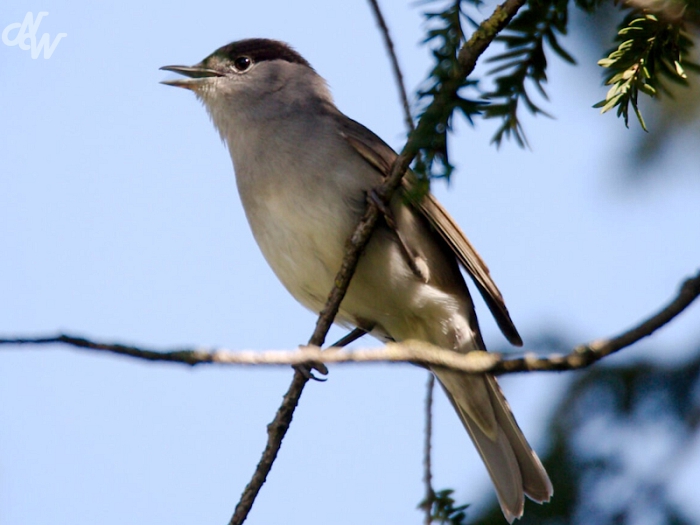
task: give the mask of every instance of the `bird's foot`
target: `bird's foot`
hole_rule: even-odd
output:
[[[316,381],[323,382],[327,380],[327,378],[320,378],[313,374],[314,370],[318,372],[323,375],[328,375],[328,370],[325,364],[318,362],[314,363],[304,363],[306,364],[293,365],[293,368],[307,379]]]

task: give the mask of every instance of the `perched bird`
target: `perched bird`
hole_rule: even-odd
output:
[[[397,154],[370,130],[341,113],[335,106],[326,83],[300,54],[283,42],[265,39],[247,39],[225,45],[194,66],[166,66],[162,68],[188,77],[162,83],[191,90],[202,101],[231,156],[239,192],[248,221],[262,253],[281,282],[299,302],[316,313],[322,309],[343,259],[345,243],[364,211],[368,196],[387,174]],[[456,223],[430,193],[418,200],[404,198],[413,179],[410,171],[386,210],[361,259],[335,321],[341,325],[358,327],[385,341],[420,340],[461,353],[485,349],[474,307],[459,265],[471,276],[508,341],[519,346],[523,344],[489,271]],[[549,501],[553,491],[548,475],[519,428],[494,376],[474,375],[434,367],[431,371],[437,376],[483,460],[495,486],[500,505],[508,522],[522,516],[525,495],[538,502]]]

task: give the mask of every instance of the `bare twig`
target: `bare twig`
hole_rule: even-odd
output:
[[[432,467],[431,463],[432,445],[432,418],[433,396],[435,377],[430,371],[426,387],[425,414],[425,430],[424,453],[424,473],[425,497],[423,503],[423,509],[425,513],[424,525],[431,525],[433,521],[432,516],[432,508],[435,495],[432,485]]]
[[[189,365],[210,364],[237,365],[301,365],[315,362],[332,363],[385,363],[399,362],[441,367],[473,373],[486,373],[503,374],[536,371],[563,371],[583,368],[648,336],[671,321],[692,304],[700,295],[700,273],[684,281],[676,296],[662,309],[632,328],[612,338],[598,340],[576,347],[567,355],[553,355],[541,357],[531,353],[519,358],[507,358],[500,354],[476,351],[465,354],[439,348],[428,343],[410,340],[399,343],[390,343],[381,348],[362,348],[351,351],[336,347],[322,351],[317,347],[305,347],[298,350],[234,351],[223,349],[179,349],[171,351],[161,351],[120,344],[111,344],[92,341],[84,338],[66,335],[43,337],[24,337],[0,338],[0,345],[43,345],[60,343],[79,348],[108,352],[153,361],[169,362]]]
[[[360,363],[407,363],[437,366],[475,373],[481,373],[489,370],[502,359],[497,353],[475,352],[465,355],[416,340],[405,341],[401,343],[390,343],[381,348],[361,348],[350,351],[334,347],[323,350],[315,346],[302,347],[297,350],[243,350],[237,351],[223,348],[207,349],[180,349],[169,351],[161,351],[120,344],[101,343],[77,336],[62,334],[56,336],[38,337],[16,337],[0,339],[0,345],[39,345],[64,344],[78,348],[111,353],[146,360],[182,364],[192,366],[208,364],[256,366],[299,366],[316,362],[339,364]]]
[[[410,105],[408,99],[402,72],[399,65],[393,42],[388,27],[378,4],[378,0],[369,0],[370,5],[375,16],[378,25],[383,36],[388,55],[389,55],[399,94],[403,108],[406,126],[409,131],[414,129],[414,126],[410,110]]]
[[[700,294],[700,272],[693,277],[686,279],[675,298],[666,306],[658,312],[636,326],[613,338],[594,341],[588,344],[579,346],[566,356],[550,356],[546,358],[535,358],[526,356],[520,359],[506,360],[494,367],[494,372],[498,374],[508,373],[512,371],[554,371],[571,370],[583,368],[648,336],[671,321],[689,306]]]
[[[275,460],[283,439],[292,421],[293,415],[305,385],[309,379],[308,374],[304,374],[297,368],[294,374],[293,379],[273,420],[267,427],[268,439],[264,451],[251,479],[245,488],[231,518],[229,525],[239,525],[244,522],[258,494],[268,475]],[[364,330],[357,328],[335,343],[334,348],[341,348],[366,334]],[[318,363],[318,360],[304,360],[297,363],[287,363],[295,365],[305,365],[309,363]]]
[[[517,12],[526,2],[526,0],[507,0],[497,7],[492,15],[481,23],[471,36],[467,43],[461,48],[458,56],[458,60],[462,68],[466,72],[465,76],[471,73],[476,65],[477,60],[490,44],[498,33],[503,30]]]
[[[245,488],[230,520],[229,525],[239,525],[244,522],[256,498],[270,471],[293,417],[293,415],[304,387],[309,378],[303,374],[299,370],[295,370],[292,382],[272,422],[267,427],[268,439],[260,460],[250,481]]]

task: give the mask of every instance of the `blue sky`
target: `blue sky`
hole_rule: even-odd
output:
[[[365,2],[189,2],[8,1],[0,9],[0,29],[45,10],[38,34],[66,33],[49,60],[32,58],[30,52],[0,44],[0,121],[6,123],[0,153],[0,334],[40,334],[62,330],[98,338],[154,346],[219,345],[237,349],[289,349],[309,339],[316,318],[293,301],[268,269],[249,232],[238,198],[229,157],[194,95],[158,84],[173,76],[157,70],[162,64],[193,64],[223,44],[245,37],[270,37],[290,42],[328,81],[340,109],[400,149],[404,136],[403,121],[389,65],[371,14]],[[526,342],[544,330],[565,330],[576,343],[616,333],[655,310],[673,294],[682,278],[696,271],[700,258],[697,167],[686,153],[696,146],[680,142],[654,167],[665,175],[637,188],[623,184],[633,134],[611,115],[601,116],[590,106],[605,96],[594,57],[585,56],[581,36],[562,41],[582,62],[575,68],[552,60],[548,109],[557,119],[524,118],[531,151],[505,143],[498,152],[489,142],[494,126],[459,124],[450,145],[458,170],[449,188],[440,182],[433,187],[489,265]],[[290,369],[196,368],[152,364],[58,348],[1,350],[0,373],[0,521],[4,525],[52,523],[226,523],[263,447],[266,429],[291,378]],[[247,523],[415,523],[421,520],[415,508],[421,498],[422,404],[426,375],[421,369],[405,366],[333,366],[327,383],[309,385],[275,467]],[[436,402],[435,485],[456,487],[459,499],[472,502],[491,492],[485,472],[450,406],[440,393]],[[503,383],[523,429],[538,450],[547,451],[543,426],[567,377],[541,374],[506,378]],[[382,2],[411,91],[429,68],[429,55],[421,46],[421,12],[404,1]],[[699,337],[697,304],[665,330],[617,358],[679,359],[679,350]],[[678,501],[689,501],[700,463],[696,449],[672,491]],[[479,305],[487,345],[498,348],[505,343],[485,309]],[[688,513],[700,521],[700,504],[687,503]]]

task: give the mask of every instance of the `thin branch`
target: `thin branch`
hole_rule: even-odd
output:
[[[675,297],[662,309],[632,328],[612,338],[598,340],[576,347],[567,356],[558,354],[542,357],[529,353],[519,358],[507,358],[500,354],[477,351],[464,354],[440,348],[425,342],[412,340],[396,343],[390,343],[381,348],[359,348],[351,351],[335,347],[323,351],[317,347],[304,347],[298,350],[234,351],[223,349],[206,350],[202,349],[160,351],[119,344],[110,344],[91,341],[84,338],[65,335],[46,337],[17,337],[0,339],[0,345],[43,345],[60,343],[84,349],[103,351],[153,361],[162,361],[189,365],[208,364],[239,365],[301,365],[315,362],[332,363],[409,363],[434,367],[441,367],[477,374],[485,373],[504,374],[519,372],[574,370],[584,368],[650,335],[668,323],[689,307],[700,295],[700,272],[684,282]]]
[[[461,49],[458,55],[458,61],[452,78],[440,85],[433,99],[424,112],[416,127],[409,135],[409,139],[392,166],[390,173],[383,185],[377,188],[376,192],[387,204],[391,196],[400,183],[402,178],[419,151],[419,145],[422,141],[421,137],[433,133],[445,108],[449,106],[449,101],[455,98],[463,80],[470,75],[475,67],[477,61],[499,32],[503,30],[520,8],[525,4],[526,0],[506,0],[503,4],[499,5],[491,16],[483,21]],[[377,209],[372,205],[367,211],[372,213],[373,220],[364,216],[356,232],[360,231],[364,223],[376,221]]]
[[[526,356],[520,359],[504,360],[494,368],[494,373],[501,374],[523,371],[560,371],[584,368],[601,359],[635,343],[651,334],[668,323],[686,309],[700,294],[700,272],[693,277],[686,279],[675,298],[664,308],[641,323],[613,338],[596,340],[588,344],[579,346],[566,356],[551,356],[547,358],[534,358]]]
[[[498,6],[490,17],[482,22],[459,52],[458,60],[463,70],[466,72],[465,77],[472,72],[478,59],[481,55],[491,43],[497,34],[501,32],[517,12],[526,2],[526,0],[506,0],[504,3]]]
[[[410,110],[410,105],[408,99],[402,72],[399,65],[393,42],[388,27],[378,4],[378,0],[369,0],[370,5],[375,16],[376,20],[384,39],[384,41],[391,63],[404,112],[404,116],[407,129],[410,131],[414,129],[413,121]]]
[[[425,412],[425,430],[424,453],[424,475],[423,479],[425,487],[425,497],[423,503],[423,508],[425,512],[424,525],[431,525],[433,521],[432,512],[432,508],[435,495],[432,485],[432,467],[431,463],[432,445],[432,418],[433,396],[435,380],[435,376],[429,371],[426,389]]]
[[[55,336],[39,337],[16,337],[0,339],[0,345],[39,345],[64,344],[78,348],[111,353],[150,361],[174,363],[192,366],[210,364],[256,366],[301,366],[316,362],[338,364],[361,363],[409,363],[427,366],[438,366],[469,372],[480,373],[490,370],[500,359],[500,354],[475,351],[469,354],[460,354],[451,350],[442,349],[429,343],[413,340],[396,343],[391,343],[379,348],[361,348],[350,350],[333,347],[323,350],[319,347],[311,346],[302,347],[297,350],[232,350],[224,348],[207,349],[203,348],[161,351],[120,344],[95,342],[82,337],[63,334]]]
[[[304,387],[310,378],[309,373],[302,373],[303,367],[310,363],[319,363],[318,360],[310,361],[306,360],[295,364],[290,362],[297,366],[291,383],[273,420],[267,427],[268,439],[260,460],[249,483],[247,484],[235,509],[229,525],[239,525],[244,522],[255,500],[271,469],[280,448],[283,439],[290,425],[297,405]],[[365,335],[366,331],[356,328],[335,343],[334,348],[341,348]],[[324,364],[323,368],[319,368],[323,373],[327,373]]]
[[[260,460],[250,481],[245,488],[230,520],[229,525],[241,525],[247,517],[254,502],[272,467],[293,417],[293,415],[304,387],[309,378],[297,369],[294,374],[293,379],[273,420],[267,427],[268,439]]]

